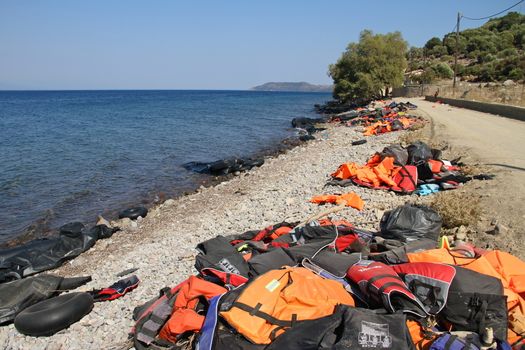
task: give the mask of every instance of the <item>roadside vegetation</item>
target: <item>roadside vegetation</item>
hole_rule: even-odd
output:
[[[377,34],[365,29],[360,35],[359,41],[350,43],[337,61],[329,66],[329,74],[334,80],[333,97],[343,103],[363,99],[379,99],[388,95],[392,89],[406,83],[428,84],[441,80],[451,80],[454,75],[454,57],[456,50],[456,32],[447,33],[443,38],[434,37],[428,40],[423,47],[409,47],[400,32]],[[457,43],[458,57],[457,73],[461,80],[475,82],[503,82],[510,79],[516,82],[525,80],[525,15],[515,12],[510,12],[505,16],[492,19],[478,28],[460,31]]]
[[[504,81],[508,79],[517,81],[525,79],[525,15],[515,12],[511,12],[502,17],[492,19],[478,28],[460,31],[458,43],[458,63],[457,74],[463,80],[477,82],[489,82]],[[408,67],[407,69],[408,75],[413,82],[422,83],[431,83],[440,79],[449,79],[453,77],[454,59],[456,47],[456,32],[447,33],[443,38],[434,37],[428,40],[422,48],[412,47],[407,54]]]

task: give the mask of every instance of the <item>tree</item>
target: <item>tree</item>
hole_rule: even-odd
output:
[[[451,33],[446,35],[443,41],[444,46],[446,47],[448,52],[450,55],[454,55],[456,51],[456,40],[455,33]],[[466,53],[467,41],[465,37],[460,34],[459,38],[458,39],[458,54],[462,54]]]
[[[448,51],[446,47],[441,45],[435,45],[429,52],[429,54],[434,56],[435,57],[440,57],[448,54]]]
[[[432,50],[435,46],[440,46],[443,44],[440,38],[436,37],[434,37],[427,41],[424,47],[428,50]]]
[[[407,66],[406,56],[407,52],[407,44],[403,39],[400,32],[381,34],[374,34],[369,29],[360,33],[359,43],[350,43],[336,63],[329,66],[329,74],[334,81],[334,98],[344,101],[360,98],[374,98],[383,97],[391,88],[399,86],[403,83],[403,74]]]
[[[415,81],[420,83],[427,84],[432,83],[436,78],[436,76],[434,70],[430,68],[426,68],[423,72],[423,73],[419,75],[414,77],[414,79]]]

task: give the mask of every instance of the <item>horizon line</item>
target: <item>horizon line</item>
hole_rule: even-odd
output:
[[[73,92],[88,91],[233,91],[274,92],[294,92],[317,93],[331,93],[329,92],[309,91],[287,90],[254,90],[253,88],[245,89],[183,89],[169,88],[165,89],[147,88],[116,88],[112,89],[0,89],[0,92],[65,92],[69,91]]]

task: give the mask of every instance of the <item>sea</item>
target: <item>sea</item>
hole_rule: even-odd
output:
[[[149,205],[197,189],[207,178],[182,167],[189,162],[208,162],[231,157],[247,157],[260,154],[276,148],[283,139],[294,136],[296,132],[291,126],[291,120],[296,117],[318,117],[314,110],[314,105],[328,101],[331,95],[324,93],[238,91],[185,91],[179,90],[124,91],[0,91],[0,246],[55,234],[60,225],[75,221],[94,226],[98,215],[111,219],[116,218],[118,211],[136,205]]]

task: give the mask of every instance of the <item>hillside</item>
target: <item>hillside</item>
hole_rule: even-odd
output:
[[[517,81],[525,79],[525,60],[524,56],[525,40],[525,15],[515,12],[511,12],[504,16],[492,19],[478,28],[464,30],[459,32],[458,51],[458,76],[463,80],[481,82],[503,81],[510,79]],[[408,64],[407,75],[410,81],[428,83],[438,79],[449,79],[453,77],[454,61],[454,55],[456,48],[456,32],[447,33],[443,38],[434,37],[428,40],[423,48],[412,47],[407,54]]]
[[[269,82],[264,84],[253,87],[251,90],[260,91],[286,91],[309,92],[326,92],[331,93],[333,88],[331,85],[316,85],[305,82]]]

